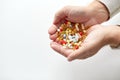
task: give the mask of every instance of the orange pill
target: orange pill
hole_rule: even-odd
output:
[[[62,40],[61,39],[60,44],[62,44],[63,45],[67,43],[66,41]]]
[[[61,44],[64,48],[67,48],[75,50],[79,49],[79,47],[80,47],[82,42],[83,42],[86,37],[86,31],[84,25],[80,23],[76,23],[70,22],[66,20],[66,21],[59,26],[57,31],[58,35],[57,40],[56,41]]]

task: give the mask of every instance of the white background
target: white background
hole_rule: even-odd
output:
[[[65,57],[62,56],[52,50],[49,45],[50,42],[48,33],[48,29],[52,24],[53,19],[55,12],[64,6],[69,4],[74,5],[86,5],[92,1],[93,0],[0,0],[0,80],[120,80],[120,50],[113,50],[108,46],[107,46],[103,48],[94,56],[85,60],[74,61],[72,62],[68,62]],[[119,20],[120,22],[119,16],[120,15],[115,16],[112,20],[104,24],[116,24]]]

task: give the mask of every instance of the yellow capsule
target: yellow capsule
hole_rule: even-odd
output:
[[[84,30],[82,31],[85,33],[88,31]]]
[[[79,27],[77,26],[80,24],[76,23],[75,26],[76,30],[79,31]]]
[[[78,43],[79,47],[82,43],[82,41],[79,41]]]
[[[65,48],[69,48],[74,50],[78,49],[81,45],[81,44],[84,40],[86,37],[86,31],[84,25],[79,23],[74,23],[69,22],[61,24],[57,31],[57,34],[58,36],[56,40],[59,42],[59,41],[63,40],[67,42],[66,44],[62,44],[63,47]],[[78,34],[81,32],[83,32],[83,35]]]
[[[69,33],[73,32],[71,31],[73,30],[69,29]]]
[[[85,27],[82,23],[81,26],[83,31],[85,28]]]

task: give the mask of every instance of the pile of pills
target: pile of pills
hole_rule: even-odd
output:
[[[83,42],[86,37],[86,31],[84,25],[79,23],[74,23],[67,21],[65,22],[58,27],[57,32],[57,36],[58,34],[56,41],[59,43],[65,48],[73,49],[74,50],[79,49],[79,47],[80,47],[82,42]]]

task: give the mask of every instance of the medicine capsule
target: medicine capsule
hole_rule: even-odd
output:
[[[79,32],[79,33],[82,37],[83,33],[83,32]]]
[[[84,25],[79,23],[75,23],[67,21],[66,21],[60,25],[57,30],[57,35],[58,33],[56,41],[61,44],[64,48],[67,48],[75,50],[79,49],[79,47],[80,47],[82,42],[83,42],[86,37],[86,31]]]
[[[66,41],[62,40],[59,42],[63,45],[67,43]]]
[[[77,45],[73,48],[78,49],[80,47]]]

